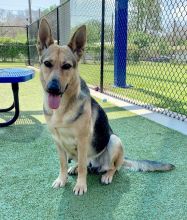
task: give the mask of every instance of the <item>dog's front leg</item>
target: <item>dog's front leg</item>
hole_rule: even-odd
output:
[[[75,186],[73,192],[74,190],[75,195],[82,195],[87,192],[87,158],[88,146],[88,142],[87,138],[84,138],[84,140],[81,140],[78,145],[78,175],[77,182]]]
[[[57,150],[59,155],[60,163],[60,170],[58,178],[53,182],[52,186],[53,188],[57,188],[65,186],[65,185],[67,181],[67,168],[68,170],[67,161],[67,156],[65,151],[57,144]]]

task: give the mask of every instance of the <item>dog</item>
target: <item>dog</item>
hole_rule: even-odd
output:
[[[84,80],[80,77],[78,69],[78,64],[84,52],[86,41],[86,26],[84,25],[78,28],[73,35],[67,46],[60,46],[54,43],[50,26],[44,17],[40,23],[38,34],[38,38],[37,47],[39,56],[40,70],[40,78],[44,93],[44,98],[43,109],[45,118],[57,148],[60,161],[60,170],[58,178],[54,182],[52,186],[56,188],[62,187],[66,185],[68,175],[78,175],[76,184],[73,190],[76,195],[82,195],[87,192],[87,175],[88,171],[102,173],[101,182],[104,184],[111,184],[114,174],[123,166],[128,169],[132,169],[138,171],[168,171],[173,169],[175,165],[146,160],[131,160],[124,157],[124,150],[120,138],[114,134],[109,124],[107,116],[102,108],[91,96],[88,88]],[[76,166],[68,168],[68,159],[72,159],[76,162]]]

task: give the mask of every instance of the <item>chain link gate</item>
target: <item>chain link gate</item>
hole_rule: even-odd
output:
[[[51,25],[54,38],[59,45],[67,44],[69,37],[79,25],[87,24],[88,39],[86,51],[80,65],[80,71],[81,75],[91,87],[105,93],[130,102],[184,121],[187,120],[187,25],[187,4],[185,0],[166,0],[156,0],[152,1],[146,0],[128,0],[128,13],[125,15],[128,20],[128,33],[127,38],[120,36],[122,40],[127,41],[127,49],[126,58],[119,56],[125,50],[123,42],[120,45],[115,43],[120,34],[124,32],[126,27],[123,16],[119,19],[121,27],[117,34],[115,25],[116,17],[116,8],[120,1],[127,2],[123,0],[95,0],[91,1],[73,0],[68,0],[45,16]],[[36,21],[28,27],[29,39],[29,51],[31,64],[34,65],[38,63],[38,58],[35,44],[36,44],[39,21]],[[123,66],[126,62],[126,70],[119,75],[119,69],[114,67],[115,54],[117,49],[120,51],[118,55],[119,62]],[[117,84],[114,77],[118,77],[118,82]]]

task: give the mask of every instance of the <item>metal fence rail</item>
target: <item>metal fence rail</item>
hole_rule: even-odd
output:
[[[88,38],[86,52],[80,64],[80,73],[90,86],[100,90],[100,91],[130,102],[137,104],[182,120],[187,120],[187,17],[187,4],[185,0],[166,0],[156,0],[152,1],[148,0],[141,1],[135,0],[129,0],[127,5],[125,0],[95,0],[91,1],[73,0],[67,0],[66,2],[45,16],[48,20],[52,27],[53,35],[57,43],[61,45],[66,44],[70,36],[75,29],[82,24],[87,24]],[[38,60],[35,44],[36,43],[39,20],[28,27],[30,63],[33,65],[37,64]],[[128,26],[128,36],[126,29]]]

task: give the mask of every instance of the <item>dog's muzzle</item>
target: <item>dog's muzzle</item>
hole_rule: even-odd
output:
[[[51,94],[54,95],[62,95],[60,82],[58,80],[54,79],[52,80],[48,83],[46,91]]]
[[[64,93],[67,89],[68,87],[68,83],[65,88],[66,89],[62,89],[62,88],[59,81],[56,79],[54,79],[50,81],[47,85],[46,92],[47,90],[48,96],[48,104],[51,109],[55,109],[59,108],[61,102],[61,98]]]
[[[49,83],[48,83],[46,91],[50,94],[58,96],[59,95],[61,95],[62,96],[65,91],[66,91],[68,87],[68,83],[66,86],[64,90],[62,88],[59,81],[56,79],[51,80]]]

